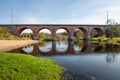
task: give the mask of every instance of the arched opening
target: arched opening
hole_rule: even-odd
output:
[[[52,34],[50,30],[48,29],[41,29],[38,33],[38,39],[42,41],[52,41]]]
[[[59,41],[67,41],[68,39],[68,31],[65,29],[58,29],[56,32],[56,40]]]
[[[87,36],[87,31],[83,28],[77,28],[76,30],[75,28],[74,37],[75,42],[76,41],[85,39]]]
[[[21,29],[20,36],[21,38],[26,39],[32,39],[33,37],[33,33],[31,29],[23,29],[22,31]]]
[[[103,35],[104,34],[102,30],[99,28],[93,28],[91,31],[91,35],[92,39],[94,37],[99,37]]]
[[[77,28],[76,30],[75,28],[74,37],[75,44],[74,45],[74,49],[76,53],[80,53],[83,47],[84,43],[84,41],[83,40],[87,38],[87,31],[83,28]]]
[[[58,53],[62,53],[67,51],[68,47],[68,37],[69,31],[68,33],[67,29],[61,28],[62,29],[58,29],[56,32],[56,41],[59,41],[57,42],[56,43],[56,50]]]

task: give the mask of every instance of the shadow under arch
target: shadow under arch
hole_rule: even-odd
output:
[[[91,29],[96,31],[98,36],[102,36],[104,33],[102,29],[100,28],[95,28]]]

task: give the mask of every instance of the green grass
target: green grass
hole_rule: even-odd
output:
[[[46,60],[34,57],[30,55],[20,54],[6,53],[0,52],[0,80],[60,80],[61,75],[64,69],[56,64],[54,61],[50,60]]]

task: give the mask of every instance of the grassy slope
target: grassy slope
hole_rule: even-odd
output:
[[[6,53],[0,52],[0,80],[60,80],[60,75],[62,74],[63,68],[57,65],[57,64],[50,60],[46,60],[33,57],[33,56],[21,54],[16,54]]]
[[[8,29],[0,27],[0,40],[7,40],[16,39],[14,40],[19,39],[21,39],[17,37],[10,33],[10,31]]]

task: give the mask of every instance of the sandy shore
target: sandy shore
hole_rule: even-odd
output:
[[[32,44],[38,43],[38,41],[32,40],[0,40],[0,51],[10,51],[10,50],[22,47]]]

